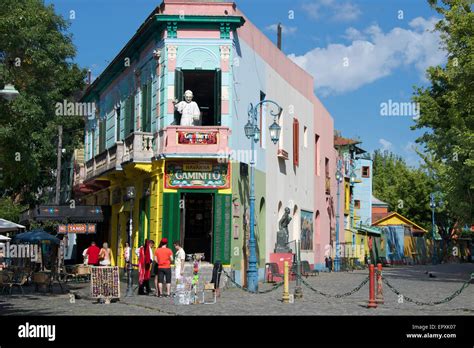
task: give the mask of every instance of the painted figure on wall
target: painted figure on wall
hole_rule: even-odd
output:
[[[190,126],[199,125],[200,119],[200,110],[197,103],[193,101],[193,92],[189,90],[184,93],[184,99],[186,100],[179,102],[176,98],[173,102],[177,111],[181,114],[181,118],[180,125],[183,126]]]
[[[301,210],[301,233],[300,237],[301,243],[301,249],[304,250],[313,250],[313,213],[311,212]]]

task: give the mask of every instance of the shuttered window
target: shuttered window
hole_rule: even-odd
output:
[[[293,164],[296,166],[300,165],[299,164],[299,124],[298,120],[294,117],[293,124]]]
[[[105,150],[106,136],[106,119],[99,121],[99,151],[97,152],[101,153]]]
[[[141,110],[141,117],[142,131],[147,132],[151,132],[151,92],[152,90],[151,85],[151,81],[150,81],[142,86]]]
[[[124,106],[125,111],[124,118],[124,136],[125,138],[131,133],[134,131],[134,108],[135,110],[134,96],[132,95],[127,98],[125,102],[125,108]]]

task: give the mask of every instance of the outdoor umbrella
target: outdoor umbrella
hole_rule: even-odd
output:
[[[0,236],[0,242],[9,241],[11,238],[1,235]]]
[[[21,229],[25,229],[25,226],[17,224],[13,222],[3,219],[0,218],[0,233],[3,232],[17,231],[17,230]]]
[[[13,244],[14,243],[35,243],[40,242],[47,241],[51,242],[55,244],[59,244],[60,240],[57,238],[49,234],[43,230],[34,230],[32,231],[26,232],[15,235],[12,239]]]

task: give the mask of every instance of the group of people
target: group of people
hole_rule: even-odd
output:
[[[84,250],[83,255],[84,259],[84,263],[93,266],[111,266],[111,250],[108,246],[108,243],[104,242],[102,248],[97,247],[96,242],[92,241],[90,246]]]
[[[148,295],[152,293],[149,282],[152,272],[154,276],[155,294],[158,297],[169,297],[171,293],[171,264],[174,260],[175,268],[175,279],[178,281],[184,275],[185,257],[185,252],[179,242],[175,241],[173,244],[176,252],[173,258],[173,251],[168,248],[168,242],[167,238],[163,238],[160,242],[157,248],[153,251],[155,244],[153,240],[145,240],[144,244],[135,251],[138,258],[139,280],[139,295]],[[124,256],[127,266],[130,261],[130,247],[127,243],[124,249]],[[166,293],[163,292],[163,284],[166,284]]]

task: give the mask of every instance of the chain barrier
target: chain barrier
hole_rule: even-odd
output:
[[[237,283],[232,277],[233,276],[229,275],[224,269],[222,271],[229,280],[238,288],[242,290],[247,292],[252,293],[254,293]],[[273,291],[276,290],[281,287],[284,283],[285,282],[280,282],[276,284],[270,289],[266,290],[259,290],[258,289],[257,294],[265,294]]]
[[[399,295],[403,296],[403,300],[413,303],[417,305],[423,305],[432,306],[441,304],[446,303],[452,300],[456,297],[460,295],[464,289],[468,287],[473,279],[474,279],[474,273],[472,273],[470,279],[464,282],[462,286],[451,295],[441,300],[432,302],[428,302],[418,301],[404,295],[391,284],[386,278],[382,276],[382,281],[386,284],[389,289],[397,295]]]
[[[347,292],[342,294],[338,294],[334,295],[325,293],[317,289],[316,289],[308,283],[300,276],[296,275],[301,281],[304,285],[313,291],[323,296],[328,297],[340,298],[350,296],[355,293],[359,291],[363,286],[369,282],[369,277],[367,276],[358,286],[351,290]]]

